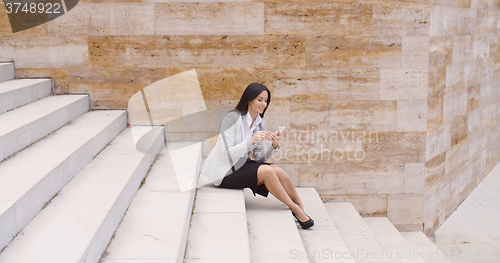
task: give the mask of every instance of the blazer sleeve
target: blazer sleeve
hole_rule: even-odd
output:
[[[230,165],[233,166],[239,159],[242,155],[251,151],[256,147],[251,141],[250,139],[244,140],[236,144],[235,143],[236,139],[235,137],[236,133],[236,129],[240,129],[242,124],[240,120],[241,118],[241,114],[235,112],[231,112],[224,117],[221,124],[219,135],[219,139],[222,139],[222,143],[219,145],[222,147],[221,152],[223,156],[222,157],[229,161]]]
[[[259,162],[263,162],[268,160],[274,153],[276,151],[280,149],[280,148],[279,144],[275,150],[272,145],[273,144],[271,144],[266,147],[265,145],[265,141],[260,141],[256,143],[256,146],[253,152],[254,157],[255,161]],[[266,126],[265,119],[262,119],[261,124],[260,123],[261,129],[259,130],[266,130]]]

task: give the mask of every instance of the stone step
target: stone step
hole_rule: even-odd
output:
[[[93,160],[70,181],[0,254],[0,262],[35,262],[39,263],[98,262],[144,177],[154,160],[156,155],[139,152],[136,148],[130,128],[126,128]],[[153,147],[157,153],[164,144],[164,131],[162,127],[157,134]]]
[[[186,249],[186,254],[184,262],[189,263],[199,262],[228,263],[232,262],[237,263],[251,263],[246,211],[243,191],[236,189],[227,189],[219,188],[211,184],[203,184],[203,186],[199,187],[196,193],[195,203],[189,231]]]
[[[377,241],[368,227],[353,205],[348,202],[335,202],[333,203],[326,203],[324,204],[334,224],[336,225],[339,232],[349,251],[350,258],[353,258],[357,262],[392,262],[386,258],[382,258],[383,249]]]
[[[85,114],[37,142],[0,163],[0,250],[11,241],[14,236],[27,225],[30,221],[54,195],[84,167],[118,134],[126,127],[127,123],[126,111],[93,111]]]
[[[0,82],[0,114],[48,96],[51,94],[51,79],[14,79],[16,80],[11,80]]]
[[[156,160],[147,174],[144,183],[135,196],[101,259],[102,263],[129,262],[182,262],[184,256],[196,189],[196,181],[202,157],[202,143],[170,142],[162,148]],[[180,181],[186,179],[191,186],[188,190],[182,191],[180,187]]]
[[[14,63],[12,62],[1,62],[0,65],[0,82],[14,79],[15,75]]]
[[[372,217],[363,219],[366,224],[382,248],[386,257],[391,259],[392,262],[397,263],[424,263],[423,258],[423,254],[416,252],[406,240],[393,225],[387,217]]]
[[[244,191],[250,241],[250,247],[251,259],[253,263],[298,262],[310,262],[307,257],[306,250],[302,241],[297,224],[288,207],[283,203],[270,194],[266,198],[259,195],[253,196],[251,189],[245,188]],[[306,231],[311,231],[315,226]]]
[[[304,230],[300,228],[300,226],[297,221],[298,230],[301,237],[308,256],[311,262],[349,262],[354,263],[355,261],[350,255],[349,251],[338,230],[331,219],[325,206],[315,188],[296,188],[297,191],[304,205],[304,208],[307,214],[314,220],[315,224],[312,228]]]
[[[9,112],[4,113],[0,115],[0,161],[8,157],[18,151],[42,138],[51,132],[54,131],[70,121],[89,111],[89,95],[59,95],[57,96],[51,96],[38,100]]]
[[[400,233],[416,252],[421,253],[423,258],[424,262],[429,263],[452,263],[445,255],[424,233],[419,231],[413,232],[400,232]]]

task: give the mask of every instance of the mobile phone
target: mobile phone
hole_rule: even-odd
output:
[[[276,131],[275,133],[277,136],[278,132],[282,131],[281,132],[286,128],[283,126],[281,127],[279,127]]]

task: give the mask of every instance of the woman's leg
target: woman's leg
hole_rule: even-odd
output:
[[[298,218],[302,223],[310,219],[299,206],[295,203],[292,200],[282,185],[276,173],[273,168],[268,165],[260,165],[257,171],[258,182],[257,185],[264,183],[269,192],[278,199],[287,205]]]
[[[273,164],[274,165],[269,165],[273,168],[277,175],[283,187],[293,202],[297,204],[303,211],[304,209],[303,204],[297,192],[289,175],[282,168],[278,166]]]

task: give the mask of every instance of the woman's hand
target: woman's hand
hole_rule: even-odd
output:
[[[264,131],[258,131],[255,135],[250,138],[250,139],[254,145],[256,143],[259,141],[262,141],[266,139],[268,134],[268,132]]]
[[[270,136],[272,143],[273,148],[276,148],[278,145],[281,138],[282,131],[281,133],[281,131],[277,133],[279,134],[277,135],[273,133]]]

